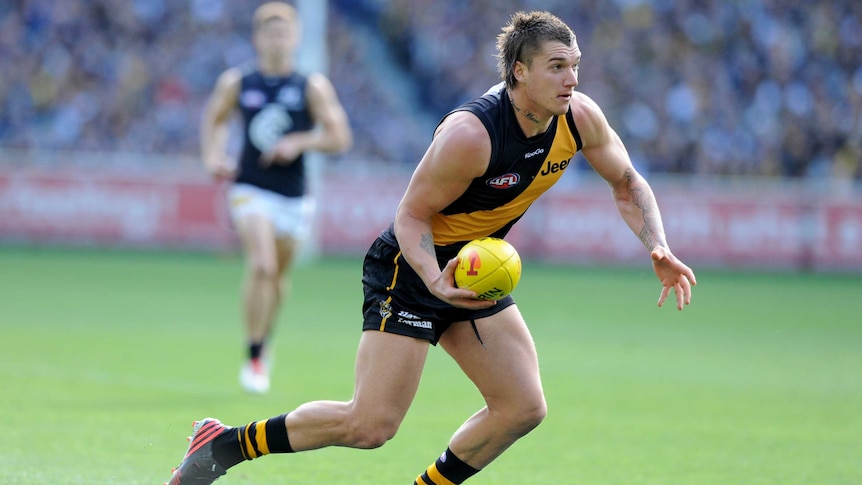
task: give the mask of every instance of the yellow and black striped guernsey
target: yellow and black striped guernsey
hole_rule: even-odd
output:
[[[527,139],[518,125],[515,113],[502,82],[482,96],[464,104],[452,111],[470,111],[482,121],[490,136],[492,151],[488,170],[480,177],[475,179],[463,195],[433,218],[432,227],[435,244],[447,245],[487,236],[503,237],[535,200],[558,180],[582,145],[571,111],[554,119],[546,133]]]
[[[469,111],[481,120],[489,135],[492,149],[488,167],[483,175],[474,179],[462,195],[431,219],[437,261],[441,270],[469,240],[490,236],[502,238],[523,215],[535,200],[558,180],[582,145],[571,111],[553,118],[547,132],[528,139],[521,129],[505,88],[501,83],[481,96],[458,107],[447,115],[460,111]],[[504,297],[491,307],[475,310],[454,307],[431,293],[422,279],[405,261],[394,233],[394,223],[383,231],[367,252],[363,266],[363,282],[365,297],[363,308],[363,330],[376,330],[428,340],[434,345],[452,322],[471,321],[489,316],[514,303],[512,295]]]

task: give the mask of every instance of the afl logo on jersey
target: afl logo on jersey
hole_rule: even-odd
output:
[[[261,152],[267,152],[271,150],[282,135],[283,136],[293,125],[293,121],[289,113],[281,104],[271,103],[264,106],[251,120],[249,124],[248,131],[249,141]]]
[[[243,107],[251,109],[255,109],[259,108],[265,104],[266,100],[266,96],[262,91],[258,90],[249,90],[247,91],[243,91],[240,96],[240,103]]]
[[[493,188],[498,189],[506,189],[511,188],[517,185],[520,180],[519,174],[515,173],[508,173],[503,175],[495,177],[491,179],[486,180],[486,185]]]

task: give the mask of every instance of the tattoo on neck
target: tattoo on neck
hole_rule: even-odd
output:
[[[525,118],[534,123],[538,124],[539,120],[533,112],[529,111],[523,111],[514,101],[510,96],[509,98],[510,102],[517,113],[521,113]]]

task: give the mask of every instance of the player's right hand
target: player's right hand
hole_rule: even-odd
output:
[[[235,163],[224,153],[221,153],[211,156],[205,160],[205,166],[208,172],[217,180],[229,181],[235,179],[237,172]]]

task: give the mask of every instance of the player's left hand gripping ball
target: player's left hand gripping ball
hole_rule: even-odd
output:
[[[498,300],[510,294],[518,284],[521,274],[521,259],[514,247],[506,241],[498,238],[486,237],[469,242],[458,253],[459,262],[454,275],[456,285],[460,288],[469,289],[477,293],[479,299],[486,300]]]

